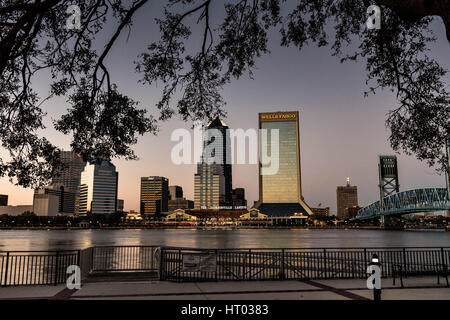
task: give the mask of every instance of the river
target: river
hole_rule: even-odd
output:
[[[372,230],[342,230],[325,229],[314,230],[296,229],[245,229],[223,230],[173,229],[154,229],[92,230],[0,230],[0,251],[81,249],[93,246],[118,245],[141,245],[176,246],[202,248],[324,248],[357,247],[433,247],[450,246],[450,232],[428,231],[394,231]]]

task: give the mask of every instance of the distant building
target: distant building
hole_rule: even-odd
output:
[[[170,212],[174,211],[178,209],[193,209],[194,207],[194,201],[189,200],[182,198],[183,199],[168,200],[168,212]]]
[[[117,199],[117,209],[115,209],[119,212],[123,212],[124,210],[124,200],[122,199]]]
[[[359,210],[363,208],[362,207],[356,206],[354,207],[349,207],[345,209],[345,216],[347,219],[351,219],[355,218]]]
[[[170,199],[168,200],[182,199],[183,197],[183,190],[181,186],[173,185],[175,186],[169,186]]]
[[[117,210],[117,201],[118,173],[114,165],[108,161],[104,160],[102,161],[97,161],[86,165],[81,177],[79,213],[82,214],[86,214],[89,212],[93,214],[111,214]]]
[[[36,215],[41,216],[54,216],[58,215],[59,211],[59,206],[60,196],[54,193],[35,193],[33,199],[33,211]]]
[[[273,217],[284,217],[293,215],[295,213],[302,213],[306,215],[312,214],[311,210],[305,202],[302,194],[300,152],[299,111],[292,111],[290,112],[281,112],[259,113],[258,126],[261,131],[259,138],[258,136],[260,153],[259,178],[259,200],[254,206],[263,213]],[[270,163],[263,164],[262,155],[267,155],[270,154],[271,159]],[[278,141],[271,141],[275,134],[278,134]]]
[[[350,180],[348,177],[346,186],[338,186],[336,191],[337,197],[337,217],[340,219],[346,219],[350,218],[348,215],[348,209],[346,212],[346,209],[358,206],[357,187],[350,185]]]
[[[12,216],[16,216],[20,215],[25,212],[32,212],[33,210],[33,205],[21,205],[13,206],[9,205],[7,206],[0,206],[0,215],[5,214]]]
[[[226,207],[231,206],[232,198],[232,178],[231,155],[231,148],[229,128],[218,116],[208,124],[203,138],[204,152],[199,163],[197,165],[197,172],[194,179],[194,207],[200,209],[216,209],[220,207]]]
[[[68,192],[73,192],[75,195],[75,200],[74,209],[77,214],[79,207],[79,190],[81,182],[81,174],[86,166],[86,162],[82,159],[81,155],[76,153],[72,151],[62,151],[60,155],[62,163],[62,167],[55,171],[52,177],[50,188],[56,190],[60,190],[61,187],[64,187],[64,190]]]
[[[140,213],[144,216],[153,215],[158,215],[164,212],[168,212],[169,188],[169,181],[166,177],[153,176],[148,177],[141,177],[140,209]]]
[[[8,195],[0,195],[0,206],[7,206],[8,204]]]
[[[311,209],[313,213],[316,217],[329,217],[330,215],[330,207],[326,207],[320,208],[322,207],[318,207],[316,208],[311,208]]]
[[[69,191],[65,191],[64,187],[60,185],[59,189],[46,188],[40,189],[35,190],[33,197],[33,212],[38,215],[43,216],[54,216],[58,214],[66,214],[73,215],[75,211],[76,192]],[[53,201],[57,201],[56,209],[54,209]]]
[[[232,204],[233,208],[240,207],[247,207],[247,201],[245,198],[245,189],[243,188],[236,188],[232,190]]]

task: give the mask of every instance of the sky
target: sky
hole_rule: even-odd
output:
[[[394,95],[386,90],[364,98],[366,74],[365,64],[352,62],[341,64],[337,58],[331,56],[329,47],[319,48],[313,45],[307,46],[300,51],[296,48],[279,47],[279,34],[275,31],[269,34],[269,47],[271,53],[263,56],[257,60],[253,78],[243,77],[226,86],[222,92],[228,114],[224,120],[230,128],[258,128],[258,112],[287,111],[300,111],[300,143],[303,197],[309,206],[330,206],[332,214],[336,213],[336,186],[345,185],[346,177],[350,177],[351,184],[357,186],[359,205],[364,206],[378,199],[378,187],[377,158],[379,154],[395,154],[388,142],[389,130],[385,127],[386,113],[397,106]],[[139,210],[140,176],[155,176],[169,177],[169,185],[179,185],[183,187],[185,198],[193,199],[195,165],[176,165],[171,162],[170,153],[176,143],[170,140],[172,131],[179,128],[191,129],[192,123],[183,122],[177,115],[170,120],[159,124],[160,130],[157,135],[148,134],[140,138],[134,149],[140,159],[136,161],[112,160],[119,172],[119,184],[118,197],[125,200],[125,210]],[[144,51],[149,43],[158,39],[159,31],[153,20],[163,12],[161,5],[152,3],[137,13],[130,36],[122,35],[119,39],[106,62],[113,80],[123,92],[141,102],[140,107],[145,108],[152,114],[158,115],[155,105],[161,96],[162,86],[151,86],[139,84],[140,75],[134,72],[134,63],[138,54]],[[434,186],[445,186],[445,178],[412,156],[398,154],[400,190]],[[59,97],[43,104],[43,108],[48,114],[45,120],[47,127],[41,134],[63,149],[69,150],[70,138],[52,129],[52,120],[61,116],[67,108],[66,97]],[[244,187],[249,206],[258,198],[258,165],[233,165],[233,188]],[[431,46],[431,53],[446,69],[450,69],[450,46],[446,38],[443,24],[437,18],[433,23],[433,28],[438,40]],[[12,185],[7,178],[0,178],[0,194],[8,194],[10,205],[32,204],[33,190]],[[34,79],[33,85],[43,98],[49,92],[49,75],[43,72]],[[114,29],[106,28],[102,37],[96,38],[97,43],[103,44]],[[0,151],[0,156],[4,157],[5,153]],[[450,76],[446,81],[450,85]]]

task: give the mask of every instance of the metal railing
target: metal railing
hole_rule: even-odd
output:
[[[377,254],[380,259],[383,277],[392,277],[393,269],[400,266],[404,273],[418,275],[435,274],[450,266],[450,247],[434,248],[330,248],[240,249],[203,249],[143,246],[104,246],[70,251],[18,251],[0,252],[0,286],[23,285],[57,285],[65,282],[67,278],[67,267],[71,265],[80,265],[82,280],[94,273],[152,272],[159,275],[160,280],[181,281],[263,280],[341,279],[358,278],[367,278],[366,269],[373,255]]]
[[[0,286],[19,285],[54,285],[66,282],[66,271],[68,266],[73,265],[79,265],[81,250],[72,250],[70,251],[16,251],[0,252]]]
[[[235,280],[280,280],[289,279],[293,280],[314,279],[340,279],[363,278],[367,277],[366,269],[373,255],[377,254],[380,259],[383,277],[392,277],[393,265],[401,265],[405,273],[418,275],[435,274],[450,263],[450,248],[359,248],[287,249],[219,249],[211,250],[205,249],[161,248],[161,262],[160,279],[178,281],[212,281]],[[202,260],[206,262],[202,266]]]
[[[130,271],[159,271],[159,263],[160,247],[152,246],[101,246],[101,247],[92,247],[93,253],[92,272],[107,272]]]

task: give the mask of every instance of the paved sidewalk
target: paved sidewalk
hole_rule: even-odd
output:
[[[82,284],[81,290],[68,290],[64,285],[52,286],[32,286],[4,287],[0,288],[0,299],[63,299],[78,300],[93,299],[97,300],[122,299],[173,300],[368,300],[373,298],[372,291],[367,289],[366,280],[362,279],[350,280],[316,280],[294,281],[245,281],[181,283],[163,281],[126,281],[104,282],[89,282]],[[426,277],[404,279],[405,288],[401,288],[399,283],[392,285],[392,279],[382,279],[382,300],[450,300],[450,288],[445,285],[444,279],[438,287],[436,277]]]

